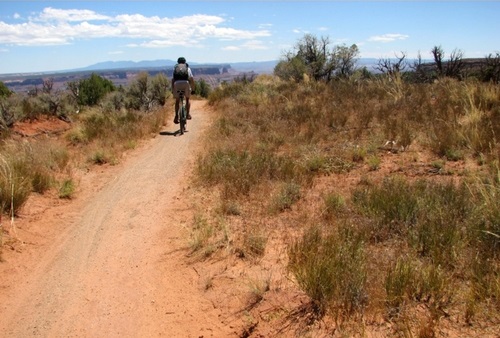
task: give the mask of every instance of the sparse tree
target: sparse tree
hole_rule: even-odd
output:
[[[287,79],[292,79],[296,81],[300,81],[304,79],[304,74],[308,75],[311,79],[318,81],[323,80],[328,82],[335,76],[346,78],[351,76],[355,70],[356,59],[359,54],[359,48],[355,45],[348,47],[344,45],[336,46],[331,50],[329,49],[330,42],[328,37],[317,38],[315,35],[307,34],[301,39],[300,39],[292,51],[286,52],[274,70],[275,75]]]
[[[379,70],[381,73],[386,74],[391,78],[395,78],[400,76],[403,71],[405,70],[408,65],[406,61],[406,57],[407,57],[406,53],[402,52],[400,56],[395,53],[395,59],[389,59],[391,58],[384,59],[380,59],[375,69]]]
[[[328,69],[327,65],[328,57],[328,51],[329,39],[324,37],[320,39],[311,34],[307,34],[296,44],[297,53],[297,57],[301,59],[307,67],[310,75],[314,80],[318,81],[324,79],[327,75]]]
[[[431,50],[436,67],[438,76],[442,76],[444,75],[443,64],[444,52],[441,46],[434,46]]]
[[[426,73],[424,65],[420,51],[417,54],[417,58],[414,60],[412,64],[409,64],[409,68],[413,71],[412,75],[414,80],[415,81],[419,83],[426,82],[430,79],[430,76]]]
[[[441,46],[436,46],[432,48],[431,53],[433,56],[436,67],[438,77],[450,77],[460,79],[462,75],[462,71],[464,66],[463,59],[463,51],[457,49],[453,50],[448,61],[444,61],[445,54]]]
[[[42,92],[49,94],[50,94],[53,88],[54,84],[54,78],[50,77],[52,78],[45,79],[43,80],[42,87]]]
[[[337,76],[341,78],[349,78],[353,74],[356,69],[356,63],[359,56],[359,50],[356,44],[354,44],[349,47],[345,45],[339,45],[334,47],[329,63],[328,76],[330,76],[335,70]]]
[[[464,67],[463,56],[464,52],[458,49],[456,49],[452,51],[452,52],[449,59],[446,64],[446,71],[445,75],[449,77],[451,77],[459,79],[462,77],[462,71]]]
[[[485,59],[485,63],[481,69],[481,73],[483,81],[487,81],[487,82],[491,81],[496,84],[500,83],[500,52],[496,52],[496,54],[494,55],[490,53]]]

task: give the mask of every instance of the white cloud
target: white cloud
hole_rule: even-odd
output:
[[[114,17],[105,16],[90,10],[68,10],[49,8],[45,8],[42,12],[29,18],[26,22],[15,24],[10,24],[0,21],[0,44],[27,46],[35,46],[68,44],[80,39],[116,38],[135,39],[142,39],[144,42],[132,42],[127,46],[138,46],[150,48],[173,46],[181,46],[198,43],[202,40],[210,38],[228,41],[233,40],[251,40],[272,35],[266,28],[253,31],[221,26],[225,21],[224,17],[200,14],[174,18],[154,16],[149,17],[139,14],[132,14],[118,15]]]
[[[368,39],[368,41],[376,42],[380,42],[385,43],[392,42],[398,40],[405,40],[410,37],[409,36],[404,34],[385,34],[383,35],[373,36]]]
[[[227,51],[231,51],[250,50],[261,50],[268,49],[268,47],[262,41],[258,40],[250,40],[238,46],[233,45],[224,47],[223,46],[222,50]]]
[[[293,29],[292,32],[298,34],[309,34],[310,32],[311,31],[300,29]]]
[[[64,22],[76,22],[96,20],[107,20],[110,18],[107,16],[101,15],[90,10],[82,10],[70,9],[68,10],[56,9],[48,7],[43,10],[42,13],[34,20],[45,21],[52,21],[54,20]]]
[[[262,41],[256,40],[251,40],[249,41],[248,41],[243,44],[242,45],[243,48],[250,50],[259,50],[268,49],[268,48]]]
[[[13,15],[14,20],[15,19],[20,19],[21,18],[20,14],[16,13]]]
[[[237,51],[242,50],[239,47],[235,46],[226,46],[228,47],[223,47],[222,50],[227,51]]]

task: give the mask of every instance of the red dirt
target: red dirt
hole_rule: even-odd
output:
[[[43,134],[58,134],[62,133],[70,128],[70,124],[60,119],[53,117],[49,117],[41,116],[32,122],[27,121],[23,122],[15,122],[13,128],[15,133],[25,137],[30,137],[37,136]]]
[[[11,240],[4,247],[0,269],[0,336],[5,337],[45,336],[50,337],[147,337],[158,336],[181,337],[235,337],[237,329],[222,322],[219,311],[204,295],[199,286],[199,275],[187,262],[186,253],[187,237],[186,224],[193,220],[189,201],[184,199],[183,190],[187,188],[189,170],[203,133],[211,120],[202,102],[193,101],[194,119],[188,124],[189,132],[180,137],[160,135],[126,155],[123,161],[115,166],[100,167],[82,175],[75,200],[67,201],[48,196],[33,196],[14,221],[14,227],[5,219],[3,224],[18,241]],[[44,128],[41,123],[35,128],[19,128],[25,135]],[[170,123],[165,129],[176,129]]]

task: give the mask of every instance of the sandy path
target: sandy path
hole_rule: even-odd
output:
[[[0,337],[26,337],[30,336],[59,337],[228,337],[233,335],[233,330],[221,323],[220,314],[203,296],[196,271],[185,263],[185,227],[191,220],[190,205],[182,202],[182,179],[193,160],[194,149],[200,146],[201,136],[209,122],[203,103],[194,101],[192,106],[194,118],[188,125],[189,132],[179,137],[161,135],[132,153],[118,166],[96,177],[84,179],[81,186],[89,186],[74,202],[58,205],[42,212],[34,226],[22,225],[25,230],[40,239],[20,254],[22,262],[9,268],[9,260],[1,264],[0,272],[5,277],[0,286]],[[170,123],[165,129],[176,129]]]

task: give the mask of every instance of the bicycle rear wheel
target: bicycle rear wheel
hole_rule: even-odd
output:
[[[182,136],[186,130],[186,120],[187,122],[186,114],[186,110],[184,106],[181,106],[180,111],[180,132]]]

